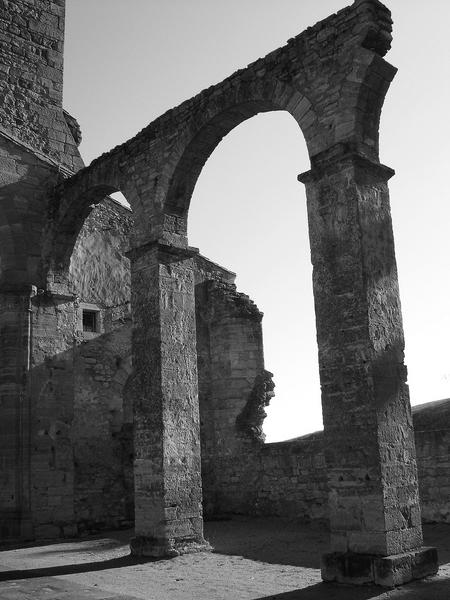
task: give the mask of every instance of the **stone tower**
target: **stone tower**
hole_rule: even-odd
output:
[[[76,147],[71,120],[65,118],[65,114],[62,108],[63,88],[63,60],[65,0],[13,0],[0,0],[0,15],[4,29],[1,42],[1,71],[0,92],[2,101],[0,110],[1,132],[10,136],[36,152],[44,155],[74,171],[83,165]]]
[[[61,173],[71,174],[84,165],[77,148],[79,137],[76,122],[62,109],[63,80],[64,0],[0,0],[0,36],[0,232],[1,238],[0,263],[0,401],[2,413],[0,443],[0,477],[2,482],[0,494],[0,529],[3,537],[28,537],[30,528],[30,429],[31,397],[28,375],[31,358],[31,299],[36,289],[43,286],[41,240],[47,214],[48,191],[60,180]]]

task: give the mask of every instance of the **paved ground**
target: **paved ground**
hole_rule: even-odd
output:
[[[374,587],[355,588],[321,583],[319,567],[320,554],[327,548],[327,533],[323,529],[298,524],[289,520],[236,518],[228,521],[206,523],[206,536],[215,548],[214,553],[202,553],[178,557],[174,559],[145,562],[133,559],[129,556],[128,541],[131,532],[115,532],[97,538],[4,550],[0,552],[0,600],[268,600],[450,600],[450,525],[425,526],[425,544],[439,547],[441,568],[439,575],[389,591]]]

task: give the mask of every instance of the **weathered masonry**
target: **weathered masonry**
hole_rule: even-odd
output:
[[[323,559],[323,578],[328,581],[396,585],[437,571],[436,549],[423,547],[414,433],[403,356],[404,345],[387,182],[394,172],[378,161],[378,129],[383,100],[396,70],[383,59],[390,47],[392,24],[389,10],[377,0],[359,0],[292,39],[282,47],[161,116],[133,138],[84,167],[77,147],[81,133],[76,121],[61,108],[65,0],[0,0],[2,58],[0,62],[0,237],[0,416],[0,528],[4,538],[57,537],[110,526],[136,525],[131,552],[146,556],[167,556],[210,548],[203,536],[203,511],[293,515],[305,518],[328,518],[331,534],[330,551]],[[264,445],[261,427],[265,408],[274,392],[271,374],[264,369],[260,310],[234,287],[234,274],[204,258],[188,244],[187,219],[191,195],[203,165],[222,138],[237,125],[260,112],[285,109],[293,116],[306,140],[312,169],[298,177],[306,186],[324,425],[324,432],[287,443]],[[448,453],[448,406],[417,412],[422,496],[428,519],[450,520],[442,469],[434,472],[431,463]],[[132,213],[106,196],[119,190],[127,197]],[[435,429],[435,410],[442,413],[440,434]]]

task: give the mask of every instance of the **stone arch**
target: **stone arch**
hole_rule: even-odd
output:
[[[324,426],[325,451],[330,491],[331,555],[324,557],[323,578],[354,583],[354,573],[365,572],[362,581],[396,585],[414,577],[414,565],[422,562],[420,512],[406,372],[403,366],[403,339],[387,183],[392,171],[378,163],[378,125],[384,96],[396,70],[382,60],[390,45],[392,25],[389,10],[378,0],[357,0],[350,6],[310,28],[270,54],[163,115],[132,139],[100,158],[67,182],[55,200],[49,253],[58,266],[64,266],[64,237],[72,240],[87,208],[108,190],[123,191],[135,212],[136,232],[132,251],[133,365],[138,392],[134,405],[136,539],[131,540],[132,553],[153,556],[172,555],[206,548],[202,528],[193,260],[195,250],[187,247],[186,218],[192,191],[203,164],[222,137],[239,123],[263,110],[289,110],[302,128],[311,160],[311,170],[299,178],[306,184]],[[409,489],[409,497],[404,500],[398,489]],[[380,225],[384,236],[372,235]],[[433,565],[420,573],[432,572]]]
[[[142,204],[139,197],[134,188],[132,180],[124,182],[120,175],[120,170],[111,153],[93,161],[90,166],[82,170],[55,188],[50,204],[50,216],[44,236],[43,249],[43,264],[47,279],[47,285],[51,285],[52,279],[64,280],[67,275],[71,257],[76,241],[86,219],[94,207],[107,196],[119,192],[123,193],[130,205],[132,213],[138,217],[134,220],[135,226],[131,234],[130,245],[134,236],[139,238],[139,231],[147,220],[142,217]]]
[[[235,85],[226,88],[219,94],[211,96],[198,106],[186,125],[172,152],[162,177],[167,186],[165,210],[177,214],[186,214],[196,182],[205,163],[219,143],[227,134],[244,121],[262,112],[285,110],[292,115],[303,133],[307,146],[313,135],[320,126],[312,105],[308,98],[291,86],[266,75],[252,80],[237,81]]]
[[[347,75],[342,84],[341,92],[333,126],[333,144],[345,144],[348,151],[355,151],[371,160],[379,161],[379,124],[384,100],[392,79],[397,70],[386,62],[378,55],[363,47],[358,47],[353,52],[353,58]]]

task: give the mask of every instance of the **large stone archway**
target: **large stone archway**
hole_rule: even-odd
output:
[[[198,401],[195,336],[194,284],[192,258],[196,251],[188,246],[187,217],[191,193],[203,165],[222,137],[243,120],[265,110],[287,110],[296,120],[305,137],[311,161],[311,170],[299,178],[306,183],[327,464],[330,488],[331,553],[324,558],[324,580],[360,583],[398,584],[437,570],[434,550],[423,550],[413,433],[403,355],[404,346],[387,183],[394,171],[380,164],[378,154],[378,127],[383,100],[396,70],[382,58],[389,49],[391,37],[390,13],[378,0],[356,0],[354,4],[303,32],[284,46],[160,117],[132,139],[103,156],[69,180],[57,191],[46,251],[50,277],[65,267],[72,243],[90,204],[97,202],[106,191],[122,190],[133,208],[135,224],[132,245],[133,361],[137,394],[135,401],[135,481],[136,537],[131,544],[133,553],[150,556],[172,555],[206,548],[202,527]]]

